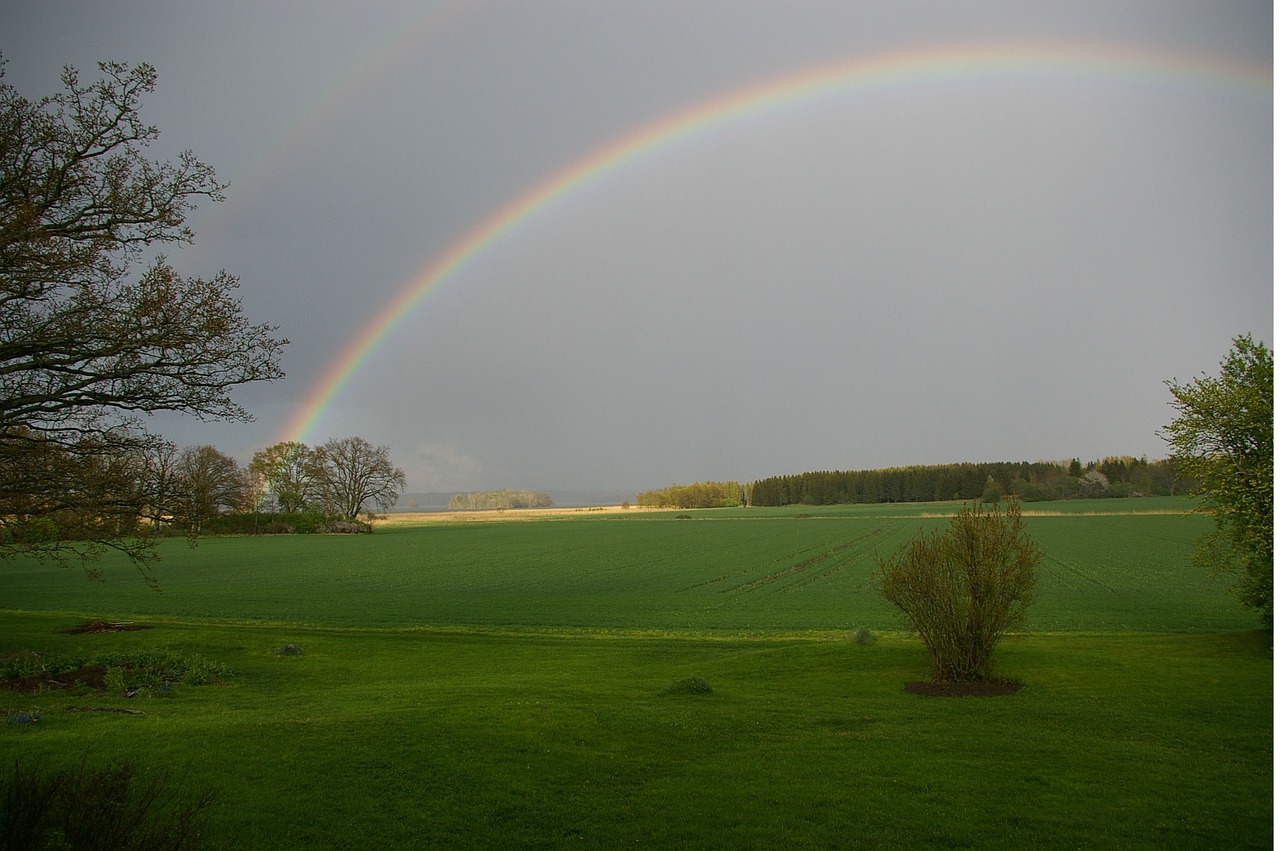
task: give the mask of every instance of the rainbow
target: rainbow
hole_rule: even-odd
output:
[[[1272,96],[1271,67],[1129,46],[1037,44],[969,46],[902,52],[819,67],[747,87],[690,107],[649,125],[593,153],[530,188],[474,226],[442,254],[431,259],[341,350],[290,420],[279,439],[307,442],[313,437],[324,414],[366,360],[436,288],[452,278],[495,242],[558,202],[606,176],[681,143],[702,138],[713,131],[747,123],[787,108],[807,108],[841,94],[949,81],[1036,74],[1152,79],[1233,88]]]

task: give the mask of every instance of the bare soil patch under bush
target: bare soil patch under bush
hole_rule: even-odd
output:
[[[83,623],[63,630],[65,634],[87,634],[108,633],[143,630],[153,628],[148,625],[124,622],[88,621]]]
[[[48,690],[69,688],[79,686],[97,690],[105,690],[107,670],[105,665],[90,665],[73,670],[56,673],[40,672],[22,676],[0,679],[0,688],[23,693],[33,693]]]
[[[926,697],[992,697],[1012,694],[1020,690],[1024,685],[1020,682],[1004,680],[980,680],[961,683],[956,682],[922,681],[905,683],[905,690],[909,693]]]

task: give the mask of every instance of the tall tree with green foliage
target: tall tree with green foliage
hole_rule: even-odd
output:
[[[1203,539],[1196,560],[1214,571],[1237,574],[1236,591],[1243,603],[1257,610],[1268,625],[1273,620],[1273,528],[1274,476],[1273,449],[1274,423],[1273,394],[1274,366],[1273,352],[1247,335],[1236,337],[1217,377],[1204,374],[1188,383],[1167,382],[1178,415],[1164,431],[1177,471],[1196,482],[1193,491],[1215,518],[1215,529]]]
[[[248,468],[253,479],[265,487],[280,512],[295,513],[303,510],[315,495],[316,488],[313,476],[312,450],[303,443],[295,441],[286,441],[271,446],[255,453]]]

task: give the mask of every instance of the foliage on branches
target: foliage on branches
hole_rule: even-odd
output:
[[[194,534],[200,532],[207,521],[221,513],[239,509],[243,503],[245,490],[243,473],[235,460],[211,445],[184,448],[176,458],[177,492],[174,503],[175,513],[183,522],[186,529]]]
[[[121,452],[119,442],[88,437],[69,446],[37,437],[26,439],[0,440],[0,558],[20,553],[66,561],[69,556],[76,558],[91,576],[98,576],[94,563],[108,548],[121,551],[142,567],[144,576],[151,579],[144,566],[152,553],[152,527],[139,523],[149,498],[148,478],[143,457],[137,452]]]
[[[1244,604],[1257,610],[1269,625],[1273,619],[1274,499],[1274,401],[1273,397],[1274,363],[1272,351],[1246,334],[1234,339],[1231,350],[1221,363],[1221,376],[1203,375],[1184,385],[1168,382],[1177,416],[1164,433],[1179,472],[1199,482],[1193,491],[1215,518],[1215,529],[1202,542],[1196,559],[1211,569],[1237,574],[1236,592]]]
[[[405,486],[405,474],[391,463],[389,447],[375,447],[360,436],[329,440],[318,448],[294,441],[282,442],[255,453],[246,473],[249,491],[246,503],[255,510],[275,508],[285,516],[307,511],[352,521],[371,505],[384,510],[394,505]]]
[[[140,272],[136,267],[159,246],[191,242],[186,216],[198,199],[222,200],[222,188],[211,169],[186,150],[173,162],[148,160],[143,149],[158,138],[158,130],[141,122],[138,111],[143,96],[154,89],[157,74],[152,66],[102,63],[98,82],[83,84],[74,68],[64,69],[60,93],[30,101],[0,78],[0,482],[0,556],[23,552],[40,556],[94,558],[104,546],[121,549],[142,566],[154,555],[134,523],[150,502],[133,469],[158,452],[161,440],[145,432],[139,415],[174,410],[204,418],[243,421],[251,416],[228,396],[236,385],[282,377],[278,360],[284,344],[273,326],[249,323],[235,294],[239,280],[223,271],[209,279],[181,277],[163,256],[153,256]]]
[[[933,660],[933,678],[949,682],[969,682],[989,677],[992,655],[1000,638],[1024,624],[1027,608],[1034,601],[1040,550],[1025,532],[1018,502],[1012,501],[985,508],[977,502],[963,506],[947,531],[913,539],[878,565],[877,580],[882,595],[902,612],[911,627],[920,634]]]
[[[285,441],[255,453],[249,465],[248,472],[257,493],[267,497],[282,513],[297,513],[314,501],[318,484],[314,478],[313,451],[303,443],[295,441]]]

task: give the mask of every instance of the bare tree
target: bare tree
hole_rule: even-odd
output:
[[[225,510],[239,509],[243,500],[244,478],[237,462],[212,446],[185,447],[179,454],[176,461],[178,518],[193,532],[199,532],[209,518]]]
[[[172,519],[176,509],[175,501],[179,490],[179,476],[177,466],[179,451],[176,445],[168,441],[158,440],[146,446],[142,452],[143,464],[143,484],[145,503],[143,515],[149,519],[153,527],[158,530],[167,522]]]
[[[331,439],[314,451],[314,476],[322,503],[327,511],[335,515],[350,519],[356,518],[369,502],[384,510],[394,505],[405,486],[405,475],[402,470],[393,466],[390,460],[388,447],[375,447],[361,437],[350,437],[341,439]]]
[[[145,461],[140,451],[123,451],[119,445],[86,437],[70,451],[54,441],[0,442],[0,557],[22,552],[41,558],[78,559],[92,577],[99,574],[92,564],[109,548],[119,549],[134,559],[150,582],[151,577],[145,566],[151,546],[150,527],[140,526],[141,508],[147,503]]]

